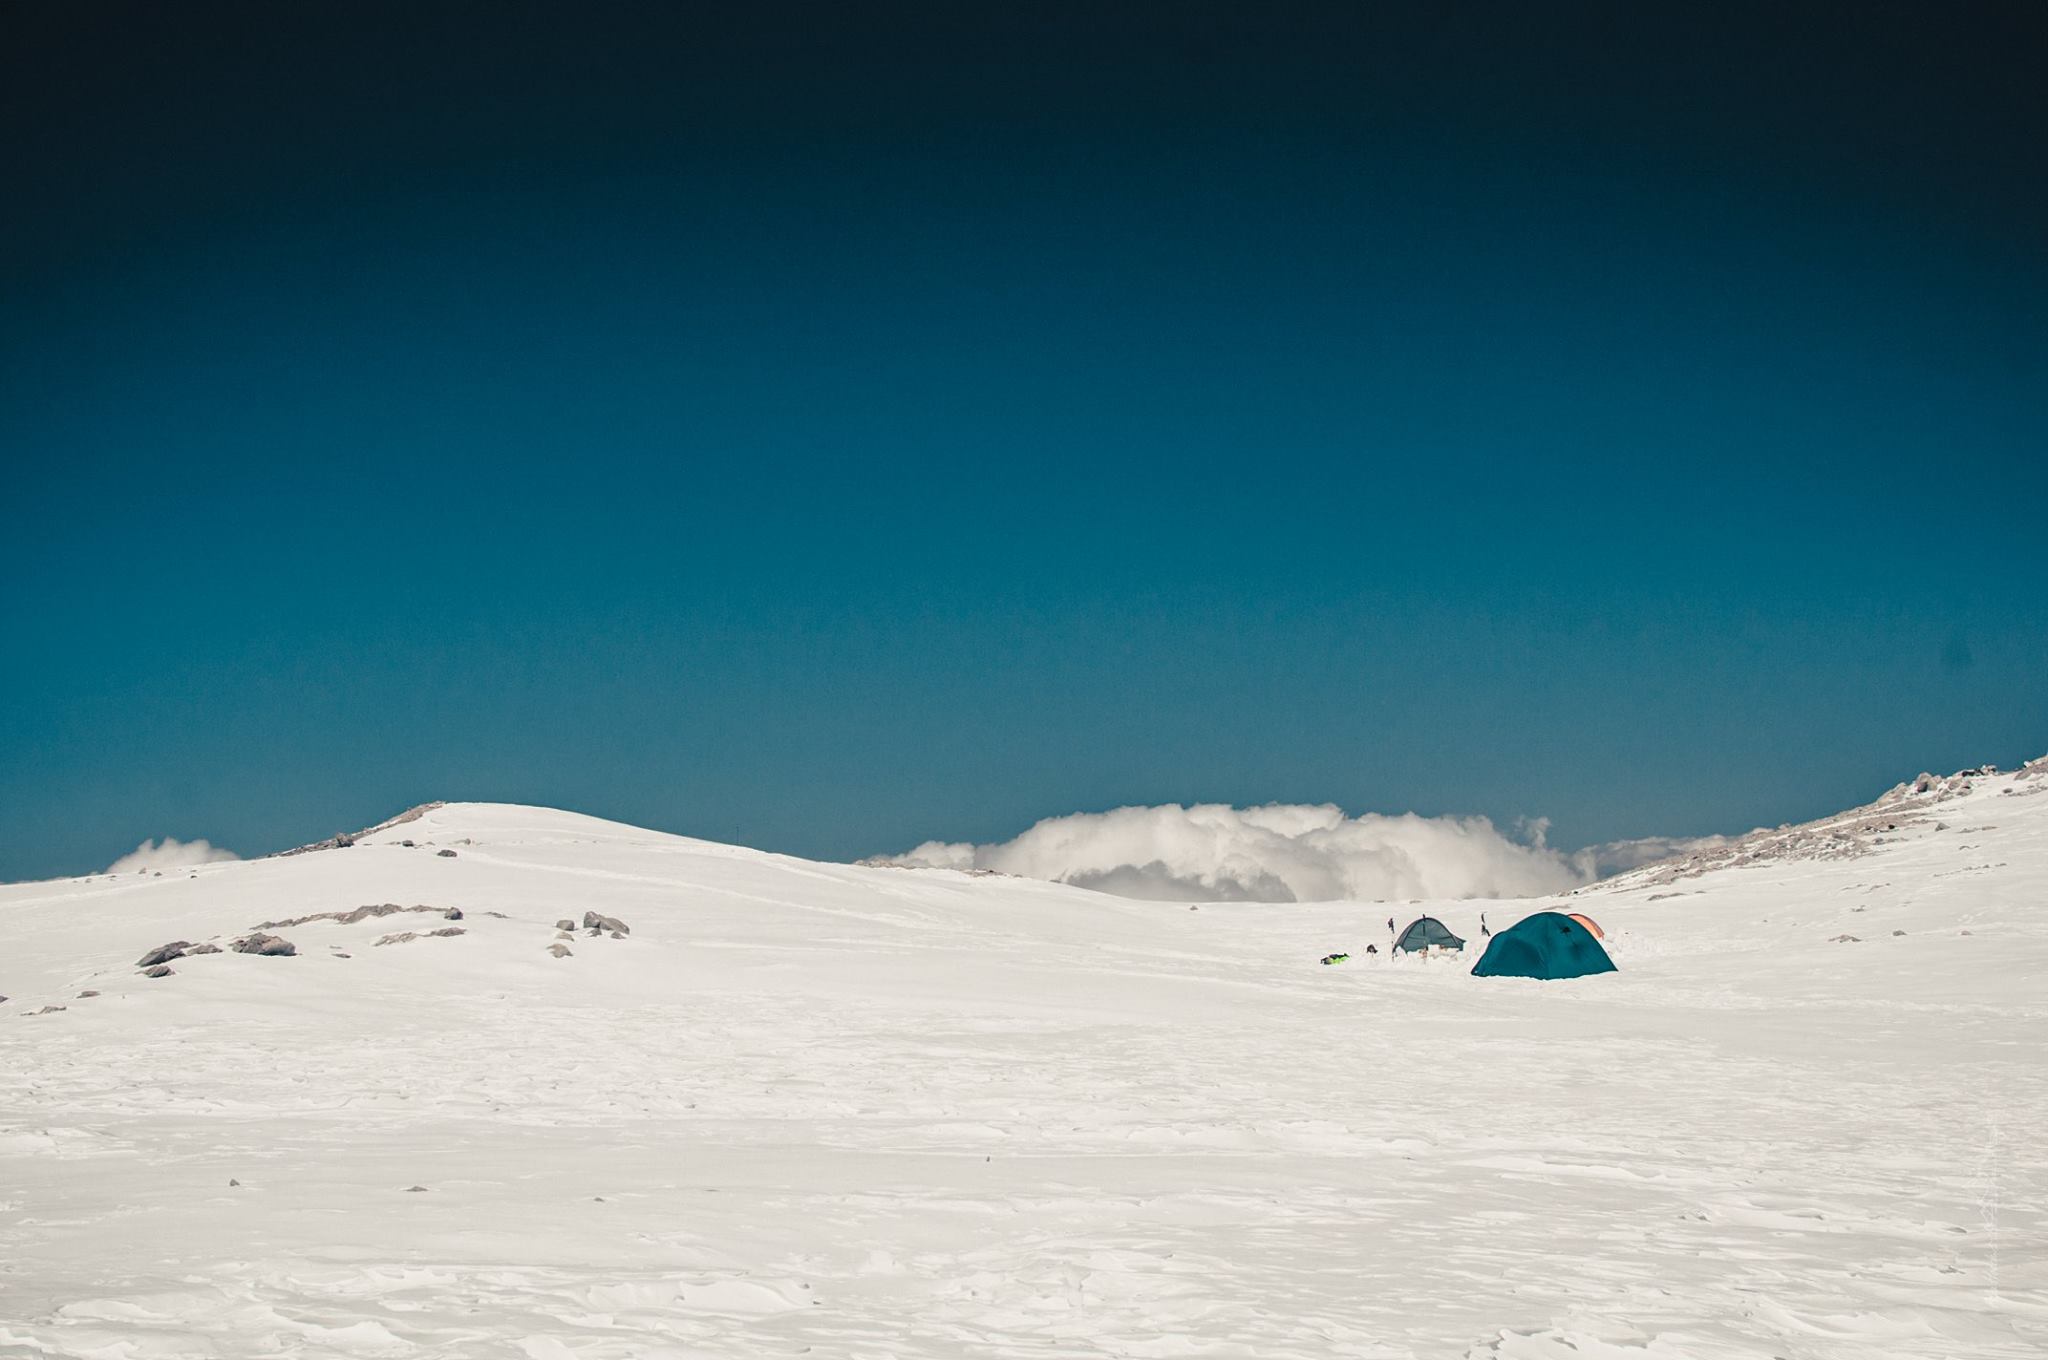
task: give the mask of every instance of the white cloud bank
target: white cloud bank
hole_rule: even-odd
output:
[[[1524,842],[1509,838],[1484,817],[1347,816],[1335,805],[1273,805],[1245,808],[1208,804],[1125,808],[1044,819],[1011,841],[991,844],[928,842],[905,854],[871,861],[914,867],[981,869],[1072,884],[1127,897],[1185,901],[1280,901],[1454,899],[1540,896],[1580,887],[1598,877],[1704,844],[1666,839],[1616,843],[1567,854],[1547,846],[1543,819],[1521,823]]]
[[[117,859],[104,871],[111,874],[145,871],[156,871],[205,863],[236,860],[240,857],[231,851],[213,846],[205,838],[182,842],[167,836],[160,843],[146,839],[133,851]]]
[[[937,867],[988,869],[1147,899],[1291,901],[1519,896],[1543,894],[1580,885],[1588,877],[1555,851],[1511,841],[1483,817],[1347,816],[1336,806],[1274,805],[1244,809],[1208,804],[1134,807],[1044,819],[1011,841],[987,845],[929,842],[889,862]]]

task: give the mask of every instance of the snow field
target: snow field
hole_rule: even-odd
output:
[[[539,809],[451,804],[337,850],[167,874],[0,887],[0,1287],[0,1355],[102,1357],[1251,1356],[1603,1358],[2028,1357],[2048,1350],[2048,1079],[2038,1058],[2048,1000],[2048,780],[1991,780],[1865,856],[1727,868],[1655,888],[1623,880],[1563,900],[1602,921],[1621,973],[1560,983],[1470,979],[1459,962],[1366,960],[1388,917],[1431,912],[1465,935],[1556,903],[1157,904],[1018,879],[805,863]],[[263,921],[384,901],[461,908],[466,935],[374,945],[432,915],[283,928],[299,956],[201,955],[150,981],[132,961],[167,940],[229,940]],[[630,924],[626,940],[575,935],[570,959],[548,957],[554,921],[593,909]]]

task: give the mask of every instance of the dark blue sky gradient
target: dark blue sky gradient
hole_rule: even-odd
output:
[[[1911,772],[2048,751],[2048,101],[2034,78],[2045,50],[2019,8],[1871,8],[1850,28],[1796,10],[1444,9],[1362,18],[1341,7],[751,9],[745,19],[666,7],[61,7],[11,6],[0,26],[0,126],[15,193],[0,232],[0,879],[86,870],[165,832],[257,853],[373,821],[428,797],[527,800],[824,858],[1013,834],[1037,817],[1132,802],[1326,800],[1363,810],[1550,815],[1555,843],[1746,829],[1856,802]]]

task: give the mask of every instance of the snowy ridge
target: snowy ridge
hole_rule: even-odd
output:
[[[1852,858],[1866,853],[1892,838],[1948,829],[1933,813],[1944,804],[1970,795],[1979,785],[2000,778],[1996,766],[1967,768],[1945,777],[1925,773],[1893,787],[1873,803],[1800,824],[1759,830],[1692,852],[1657,861],[1609,880],[1614,886],[1633,887],[1643,883],[1666,884],[1718,869],[1802,860]],[[2048,757],[2044,755],[2006,776],[1997,788],[2002,795],[2038,793],[2048,789]]]
[[[348,848],[364,837],[415,821],[427,813],[446,806],[445,802],[436,801],[414,806],[377,825],[355,833],[342,833],[330,838],[278,852],[278,857],[294,856],[321,850]]]
[[[2037,1057],[2048,1010],[2048,787],[2039,761],[2020,772],[1937,781],[1720,858],[1641,871],[1562,898],[1402,904],[1155,903],[1018,878],[819,864],[537,808],[449,803],[295,856],[0,888],[0,1356],[921,1356],[1601,1357],[2035,1357],[2048,1347],[2048,1077]],[[1599,919],[1621,973],[1557,983],[1471,979],[1460,962],[1366,960],[1362,947],[1425,910],[1466,936],[1561,903]],[[236,952],[266,922],[292,956]],[[150,979],[137,960],[176,941],[190,946]]]

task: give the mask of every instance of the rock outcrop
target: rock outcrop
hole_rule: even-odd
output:
[[[263,922],[255,929],[264,930],[293,927],[320,921],[329,921],[343,925],[355,924],[362,921],[406,912],[433,913],[445,913],[448,909],[425,905],[403,906],[394,902],[361,906],[354,909],[314,913],[298,917]]]
[[[375,942],[376,946],[402,943],[421,938],[461,936],[466,933],[465,927],[453,926],[425,932],[401,932],[387,935]]]
[[[277,857],[289,857],[323,850],[352,847],[360,838],[416,820],[424,814],[445,806],[444,802],[436,801],[415,806],[375,826],[353,833],[345,833],[320,841],[279,852]]]

